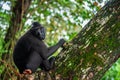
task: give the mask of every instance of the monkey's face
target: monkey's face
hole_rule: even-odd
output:
[[[31,27],[32,34],[41,40],[44,40],[46,35],[46,31],[44,27],[38,23],[36,22],[35,21],[32,25],[32,29]]]
[[[45,35],[46,32],[44,27],[42,27],[38,28],[35,32],[37,33],[35,33],[37,37],[41,40],[44,40],[45,38],[46,33]]]

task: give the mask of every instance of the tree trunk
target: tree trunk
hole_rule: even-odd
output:
[[[59,78],[66,80],[74,80],[72,79],[78,80],[76,79],[83,80],[100,80],[103,75],[120,56],[120,0],[110,0],[90,21],[80,32],[71,42],[66,45],[66,49],[61,52],[60,55],[60,56],[56,63],[56,75],[59,75]]]
[[[44,79],[49,79],[43,74],[45,74],[52,80],[88,80],[99,80],[109,68],[120,56],[120,12],[120,0],[110,0],[96,15],[81,31],[72,41],[67,44],[66,44],[65,48],[60,54],[58,59],[57,60],[56,65],[56,69],[52,71],[48,74],[49,73],[37,72],[41,75],[46,77],[39,77],[39,75],[38,76],[37,78]],[[17,0],[13,9],[13,14],[11,18],[10,26],[8,29],[8,31],[5,38],[5,43],[10,43],[6,50],[12,50],[14,45],[15,35],[22,27],[22,18],[24,18],[26,12],[29,7],[31,0]],[[6,80],[15,75],[12,75],[16,73],[12,72],[14,71],[8,72],[12,69],[5,68],[8,69],[4,71],[4,74],[1,79]],[[6,56],[5,54],[4,59],[8,59],[8,55]],[[50,76],[49,74],[51,74],[51,78]]]
[[[10,65],[7,65],[12,63],[11,53],[10,55],[11,51],[13,51],[14,45],[16,41],[15,39],[17,39],[15,37],[16,33],[20,31],[23,27],[24,22],[22,21],[24,20],[21,20],[26,18],[26,14],[29,7],[31,3],[31,0],[16,0],[14,4],[15,4],[12,8],[12,13],[11,20],[9,26],[9,27],[5,36],[5,40],[4,38],[5,43],[4,46],[5,50],[7,50],[7,52],[5,53],[3,53],[2,57],[2,61],[1,61],[5,66],[5,68],[2,74],[0,74],[1,79],[6,80],[10,79],[8,78],[11,77],[13,72],[11,71],[10,73],[11,67],[10,68],[10,69],[6,67]],[[5,63],[6,62],[8,63]]]
[[[23,23],[25,23],[21,20],[26,18],[26,14],[31,2],[31,0],[17,0],[17,2],[16,0],[14,4],[16,5],[13,7],[12,8],[12,13],[11,20],[9,24],[9,27],[5,36],[5,40],[4,38],[5,44],[5,50],[9,50],[8,53],[11,51],[13,51],[14,46],[16,39],[15,41],[15,36],[17,32],[19,32],[23,27]],[[6,59],[5,57],[4,59]],[[9,46],[6,46],[7,45]]]

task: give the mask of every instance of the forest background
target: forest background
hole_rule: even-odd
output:
[[[108,0],[48,0],[31,0],[28,2],[24,2],[25,5],[23,7],[22,2],[20,6],[20,4],[15,8],[17,0],[16,1],[12,0],[1,0],[0,3],[0,75],[1,79],[3,79],[7,73],[4,72],[8,72],[6,70],[6,64],[12,63],[14,65],[12,61],[11,63],[12,52],[14,48],[14,46],[17,40],[29,29],[32,22],[37,21],[41,23],[47,30],[46,37],[45,41],[48,46],[51,46],[55,44],[59,39],[64,38],[65,38],[68,43],[72,41],[75,37],[84,27],[102,8],[107,2],[108,4]],[[111,66],[111,67],[105,74],[102,78],[101,80],[119,80],[120,78],[120,60],[116,60],[118,61]],[[61,51],[59,50],[58,52],[53,55],[56,56]],[[17,10],[18,7],[18,13],[14,10]],[[19,12],[20,9],[24,9],[23,10]],[[113,44],[109,43],[107,43],[111,45]],[[76,78],[77,77],[73,78],[76,79]],[[21,6],[22,4],[22,8]]]

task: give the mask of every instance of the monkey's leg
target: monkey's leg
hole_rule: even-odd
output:
[[[48,60],[44,60],[40,66],[41,69],[47,71],[51,70],[53,68],[55,60],[55,57],[52,57]]]
[[[41,56],[38,54],[40,53],[38,53],[34,51],[34,52],[31,53],[26,63],[26,69],[25,70],[29,72],[30,72],[30,69],[33,74],[37,69],[41,63],[42,61]]]

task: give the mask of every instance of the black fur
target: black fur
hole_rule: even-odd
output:
[[[38,22],[34,22],[32,25],[32,28],[21,37],[18,41],[14,49],[13,55],[13,59],[15,64],[18,68],[20,73],[24,73],[22,72],[26,69],[30,69],[33,73],[34,72],[38,69],[36,68],[41,68],[42,70],[49,71],[53,66],[55,59],[56,58],[52,57],[49,60],[48,57],[50,56],[60,47],[62,47],[65,42],[65,41],[66,40],[62,39],[54,46],[48,48],[45,44],[43,40],[45,39],[45,31],[44,27],[39,24]]]

